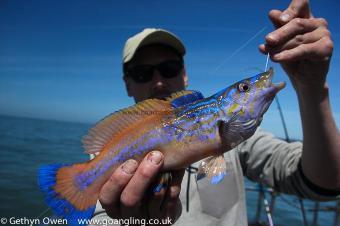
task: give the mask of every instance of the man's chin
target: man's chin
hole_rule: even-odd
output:
[[[172,94],[157,94],[159,95],[154,95],[150,96],[150,99],[154,99],[167,100],[165,99],[171,95]]]

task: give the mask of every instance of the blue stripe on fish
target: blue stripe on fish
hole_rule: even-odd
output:
[[[203,99],[204,97],[201,92],[197,91],[191,91],[192,93],[181,96],[171,101],[172,106],[176,108],[180,107],[187,104]]]
[[[154,149],[158,145],[165,143],[169,141],[169,139],[164,140],[163,136],[161,140],[160,137],[154,137],[154,134],[159,134],[151,130],[150,134],[145,134],[137,139],[130,144],[121,149],[119,153],[110,160],[104,159],[103,158],[102,162],[92,169],[83,173],[79,174],[76,178],[77,183],[80,189],[83,190],[93,183],[96,179],[104,173],[111,167],[114,165],[119,164],[137,155],[142,155],[144,151]],[[146,138],[148,142],[144,142]],[[142,141],[143,142],[145,143],[141,146]],[[137,145],[137,147],[133,147]]]
[[[212,104],[216,103],[216,100],[211,98],[208,99],[203,101],[199,101],[196,103],[191,104],[187,106],[186,107],[186,108],[181,111],[177,113],[177,117],[186,116],[190,117],[188,118],[193,118],[197,116],[198,114],[202,114],[203,113],[197,110],[203,108],[205,109],[209,107]]]

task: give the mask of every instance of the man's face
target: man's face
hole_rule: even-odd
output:
[[[153,71],[153,75],[151,80],[147,82],[143,83],[139,83],[135,81],[129,76],[124,76],[124,80],[126,84],[128,95],[134,97],[136,103],[150,98],[154,98],[163,99],[173,93],[179,91],[184,90],[187,85],[187,76],[184,67],[180,71],[177,76],[170,78],[166,78],[159,72],[157,68]],[[180,60],[179,56],[171,49],[161,45],[154,45],[152,46],[147,46],[140,49],[135,55],[133,59],[129,64],[128,68],[143,65],[157,65],[164,62],[174,60]]]

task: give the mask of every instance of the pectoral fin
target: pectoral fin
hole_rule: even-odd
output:
[[[202,179],[206,177],[209,179],[211,184],[217,184],[221,181],[222,181],[226,174],[226,162],[223,155],[219,155],[217,156],[209,157],[201,162],[198,168],[197,179],[198,180]]]
[[[256,120],[252,119],[246,122],[242,122],[238,120],[238,115],[242,113],[242,111],[236,113],[229,121],[225,122],[223,121],[220,123],[219,130],[220,137],[222,138],[222,147],[225,149],[231,149],[250,137],[255,131],[257,127],[256,124]]]

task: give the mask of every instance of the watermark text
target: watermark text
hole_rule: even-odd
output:
[[[111,225],[120,225],[124,226],[133,225],[139,225],[143,226],[148,225],[171,225],[172,221],[169,217],[164,219],[147,219],[130,217],[125,219],[100,218],[84,219],[77,219],[78,224],[85,225],[102,225],[106,226]],[[0,217],[0,225],[27,225],[31,226],[38,225],[68,225],[68,221],[66,219],[46,217],[37,219],[39,218],[16,217]]]

